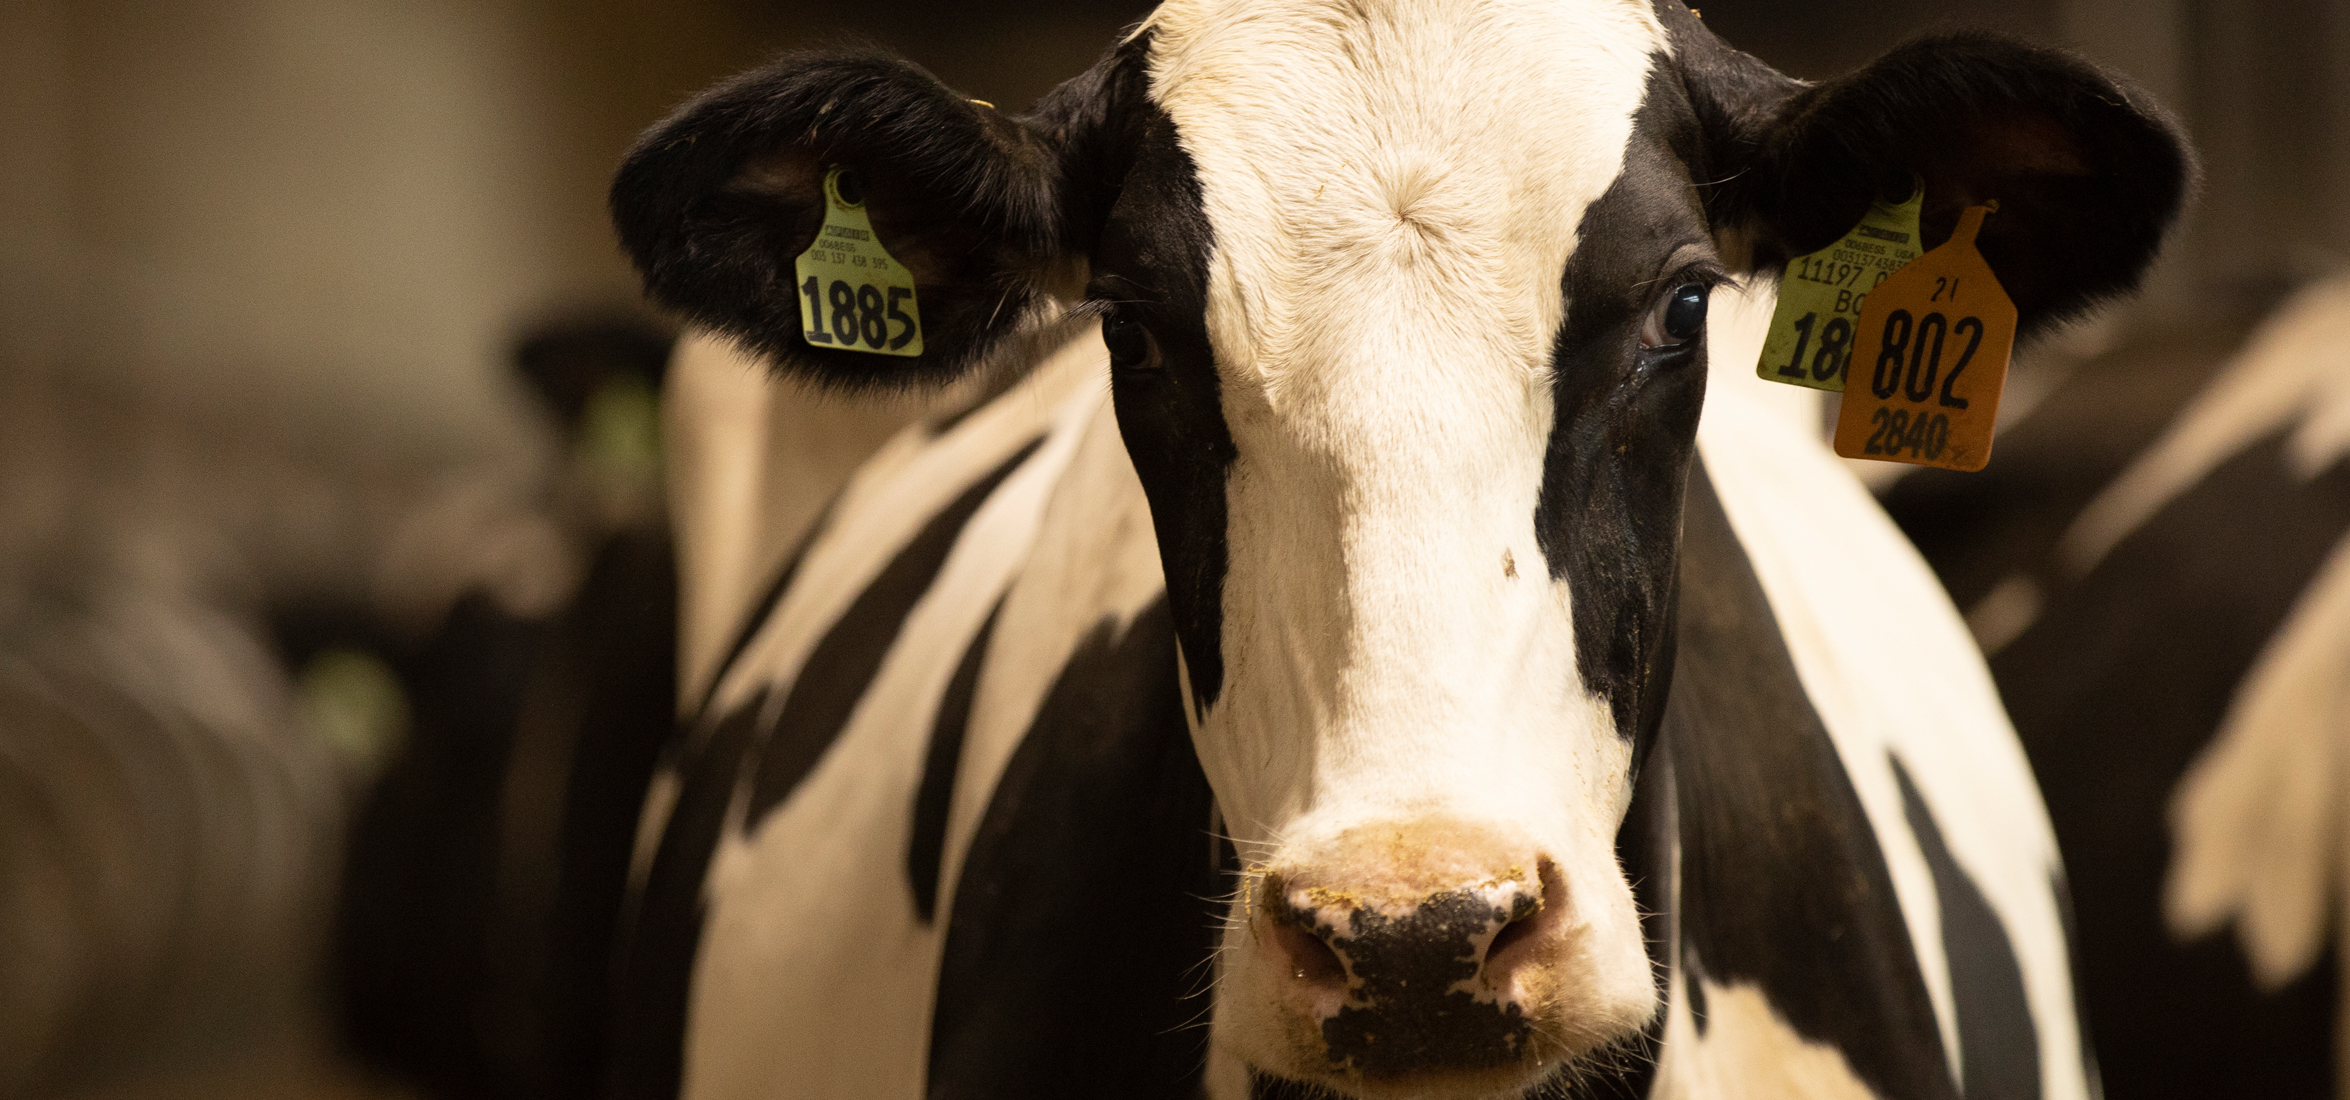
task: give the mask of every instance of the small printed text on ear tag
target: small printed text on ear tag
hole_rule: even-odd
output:
[[[888,254],[873,230],[865,206],[861,179],[853,170],[836,165],[827,172],[823,187],[827,213],[814,243],[796,259],[796,271],[804,338],[811,346],[906,357],[922,355],[923,343],[912,273]]]
[[[1781,283],[1779,297],[1757,369],[1759,378],[1829,391],[1843,390],[1853,337],[1865,298],[1896,271],[1918,258],[1922,250],[1918,226],[1924,187],[1918,186],[1907,200],[1896,205],[1876,201],[1858,224],[1835,243],[1790,261]]]
[[[1975,246],[1975,238],[1997,203],[1966,207],[1949,240],[1893,275],[1870,296],[1856,331],[1850,381],[1840,407],[1834,443],[1838,455],[1974,471],[1988,461],[2000,396],[2010,359],[2017,320],[2016,309]]]

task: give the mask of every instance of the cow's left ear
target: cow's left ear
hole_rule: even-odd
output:
[[[1850,230],[1877,196],[1898,201],[1923,179],[1922,235],[1928,248],[1946,241],[1964,207],[1994,199],[1999,204],[1976,243],[2018,309],[2020,329],[2029,332],[2138,285],[2195,184],[2198,168],[2177,124],[2146,92],[2078,57],[1987,33],[1946,34],[1912,41],[1844,77],[1804,87],[1723,46],[1682,9],[1669,18],[1687,84],[1714,155],[1706,203],[1718,226],[1742,227],[1751,234],[1758,266],[1816,250]]]
[[[944,382],[984,362],[994,349],[1054,314],[1051,298],[1082,288],[1084,260],[1120,173],[1106,165],[1136,69],[1131,45],[1052,94],[1029,116],[1015,118],[957,93],[911,62],[872,51],[793,52],[707,91],[641,137],[616,175],[609,198],[615,225],[653,300],[741,343],[786,374],[841,388],[900,387]],[[802,334],[795,265],[825,221],[824,181],[834,166],[848,169],[876,236],[916,283],[923,352],[909,358],[812,345]]]

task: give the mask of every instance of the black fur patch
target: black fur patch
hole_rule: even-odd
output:
[[[1881,850],[1845,770],[1800,681],[1767,598],[1701,467],[1691,479],[1682,548],[1678,659],[1654,765],[1673,771],[1681,857],[1679,931],[1685,954],[1719,983],[1753,982],[1799,1035],[1839,1049],[1862,1081],[1882,1097],[1956,1097],[1936,1019]],[[1668,866],[1627,866],[1636,879],[1668,872]],[[1651,840],[1646,849],[1660,854],[1670,849]]]
[[[1956,862],[1906,768],[1896,757],[1890,762],[1903,796],[1904,813],[1934,880],[1958,1026],[1962,1075],[1968,1100],[2035,1100],[2042,1094],[2038,1038],[2013,944],[1982,891]]]
[[[974,839],[952,902],[932,1031],[928,1094],[934,1100],[996,1097],[1194,1099],[1206,1050],[1209,967],[1229,884],[1203,840],[1213,798],[1192,750],[1174,672],[1174,638],[1166,605],[1159,601],[1122,631],[1106,620],[1079,643],[1001,778]]]
[[[1567,581],[1572,598],[1578,669],[1586,688],[1609,701],[1618,732],[1644,753],[1660,720],[1672,667],[1672,616],[1683,489],[1704,394],[1707,365],[1703,339],[1675,349],[1643,349],[1638,335],[1649,308],[1685,280],[1673,257],[1706,240],[1706,226],[1669,147],[1671,135],[1695,126],[1676,84],[1653,74],[1617,179],[1584,213],[1563,281],[1568,313],[1551,352],[1555,417],[1533,523],[1551,577]]]
[[[1145,326],[1155,344],[1157,361],[1146,368],[1113,372],[1113,398],[1124,443],[1148,497],[1177,630],[1196,705],[1203,713],[1219,697],[1223,673],[1221,614],[1227,564],[1227,476],[1237,453],[1222,411],[1219,377],[1205,327],[1208,258],[1213,246],[1195,166],[1179,144],[1172,122],[1154,106],[1144,124],[1132,170],[1104,231],[1090,296]]]
[[[979,674],[1002,604],[1001,597],[967,649],[941,699],[914,804],[907,859],[907,872],[918,916],[925,924],[933,920],[944,854],[949,812]]]
[[[1026,444],[938,512],[863,591],[816,646],[794,678],[782,708],[754,754],[756,771],[742,828],[746,834],[755,832],[767,814],[787,799],[844,728],[858,701],[862,699],[916,604],[928,592],[968,521],[1004,480],[1036,451],[1042,439]]]

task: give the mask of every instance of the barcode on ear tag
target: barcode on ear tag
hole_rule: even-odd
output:
[[[870,225],[860,176],[844,166],[831,167],[822,185],[827,212],[814,243],[796,259],[796,279],[804,338],[811,346],[906,357],[919,356],[924,351],[913,275],[889,254]]]
[[[1965,208],[1949,240],[1892,276],[1870,296],[1856,332],[1852,376],[1840,406],[1834,444],[1839,455],[1974,471],[1986,464],[2018,319],[2015,307],[1976,248],[1975,239],[1996,203]]]
[[[1874,203],[1863,219],[1834,244],[1790,261],[1781,282],[1778,300],[1757,369],[1759,378],[1828,391],[1842,391],[1856,326],[1867,296],[1894,273],[1917,258],[1922,251],[1917,224],[1924,191],[1921,184],[1902,204]]]

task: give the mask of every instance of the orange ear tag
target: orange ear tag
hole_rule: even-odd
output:
[[[2016,309],[1975,247],[1975,239],[1996,202],[1965,208],[1949,240],[1890,276],[1868,296],[1858,322],[1833,444],[1838,455],[1975,471],[1988,461],[1999,400],[2011,355],[2017,317]]]

